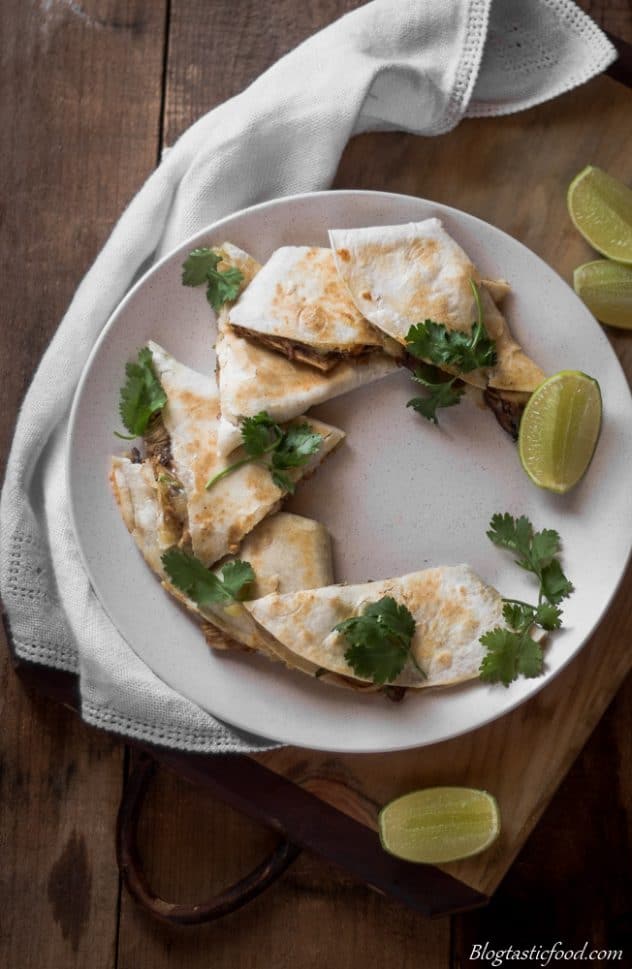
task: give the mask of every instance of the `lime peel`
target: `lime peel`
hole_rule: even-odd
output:
[[[609,260],[600,259],[579,266],[574,272],[573,282],[575,291],[597,319],[606,324],[632,330],[632,268]]]
[[[434,864],[441,864],[464,859],[482,852],[496,840],[500,831],[500,815],[496,799],[486,791],[463,787],[433,787],[409,793],[391,802],[382,809],[379,816],[379,835],[384,850],[395,856],[411,862]]]
[[[632,264],[632,190],[622,182],[595,166],[587,166],[571,182],[567,195],[567,203],[570,216],[576,228],[597,251],[612,259],[625,264]]]
[[[597,380],[580,371],[562,371],[546,380],[536,388],[527,405],[521,420],[518,443],[519,455],[523,468],[537,486],[561,494],[568,492],[585,474],[592,460],[600,433],[602,414],[601,392]]]

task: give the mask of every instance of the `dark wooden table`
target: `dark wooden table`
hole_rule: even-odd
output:
[[[343,877],[305,854],[275,887],[244,910],[217,924],[190,930],[161,927],[140,912],[121,888],[114,855],[114,824],[130,756],[123,744],[83,726],[72,713],[26,689],[14,675],[6,649],[0,650],[0,965],[18,969],[114,969],[301,967],[441,967],[467,965],[471,944],[488,942],[493,948],[542,946],[558,938],[571,948],[589,941],[600,948],[623,948],[632,959],[630,857],[632,806],[632,749],[629,713],[632,681],[621,690],[486,911],[430,923]],[[0,450],[6,456],[17,410],[36,365],[72,295],[122,209],[155,165],[161,151],[203,112],[237,92],[298,41],[358,3],[354,0],[87,0],[2,0],[0,7],[0,147],[3,187],[0,209],[3,287],[0,363],[3,394]],[[183,901],[195,901],[239,876],[270,846],[270,834],[175,778],[164,774],[151,797],[141,834],[150,874],[158,888]],[[585,0],[582,4],[609,31],[632,42],[632,16],[628,0]]]

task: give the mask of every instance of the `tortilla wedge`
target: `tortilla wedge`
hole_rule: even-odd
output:
[[[381,352],[362,355],[352,361],[341,359],[333,369],[326,373],[306,364],[292,360],[257,341],[240,335],[229,323],[229,307],[224,307],[217,317],[218,335],[216,345],[217,369],[221,414],[218,436],[218,454],[229,455],[241,442],[240,421],[265,410],[276,422],[285,423],[304,413],[310,408],[396,371],[398,367],[394,359]],[[217,248],[225,256],[219,268],[238,267],[243,275],[242,292],[262,267],[257,261],[233,244],[226,242]]]
[[[193,553],[207,566],[236,551],[243,539],[259,521],[279,508],[285,494],[273,481],[269,471],[258,463],[248,463],[218,482],[208,491],[206,487],[207,482],[230,463],[216,452],[219,426],[219,398],[214,377],[198,373],[180,363],[155,342],[148,342],[155,369],[167,397],[167,403],[162,411],[161,418],[169,437],[170,466],[164,470],[172,474],[185,494],[187,519],[182,541],[189,540]],[[315,419],[302,417],[299,422],[309,424],[323,439],[320,449],[303,466],[291,469],[286,473],[295,483],[311,473],[344,438],[343,432]],[[239,459],[239,451],[233,457]]]
[[[218,323],[219,333],[216,348],[218,363],[218,379],[222,417],[218,440],[218,449],[221,454],[228,454],[241,443],[240,420],[264,410],[277,422],[284,423],[304,413],[310,408],[366,384],[385,377],[399,369],[395,361],[383,353],[370,353],[351,362],[344,359],[326,374],[304,364],[293,362],[276,352],[242,337],[221,317]]]
[[[151,569],[158,575],[164,588],[201,622],[207,640],[214,649],[245,648],[258,651],[273,659],[280,658],[269,646],[269,637],[258,628],[242,604],[199,606],[168,581],[162,563],[159,536],[160,509],[152,467],[146,463],[134,463],[127,458],[113,457],[111,462],[110,483],[125,525]],[[279,512],[259,524],[242,543],[239,556],[253,566],[257,579],[249,591],[253,596],[263,592],[285,593],[332,581],[333,576],[329,533],[320,523],[292,514]]]
[[[288,246],[277,249],[228,312],[228,321],[239,335],[248,337],[292,359],[328,373],[344,358],[353,358],[383,349],[385,337],[369,323],[356,308],[347,289],[338,276],[331,250],[326,247]]]
[[[409,660],[394,686],[419,688],[450,685],[477,677],[485,651],[479,640],[482,634],[497,626],[504,626],[502,599],[496,590],[486,584],[466,565],[429,569],[398,578],[347,586],[336,585],[282,595],[273,594],[245,605],[259,626],[278,642],[307,662],[343,677],[360,679],[345,659],[347,640],[333,628],[344,619],[363,613],[364,606],[390,595],[408,608],[417,622],[412,644],[413,656],[425,675]]]
[[[544,373],[524,352],[512,336],[506,321],[491,295],[501,298],[507,288],[503,281],[493,281],[488,289],[480,274],[465,252],[447,232],[438,218],[430,218],[422,222],[391,226],[331,230],[329,236],[339,274],[348,287],[356,307],[372,324],[405,347],[407,334],[411,326],[426,319],[444,324],[448,329],[470,332],[476,313],[470,281],[474,280],[480,288],[485,326],[489,335],[496,343],[497,363],[493,368],[462,374],[463,381],[478,387],[517,392],[532,392],[545,377]]]

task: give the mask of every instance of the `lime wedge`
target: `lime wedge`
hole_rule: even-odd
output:
[[[602,413],[601,393],[598,382],[580,371],[563,371],[544,381],[533,393],[525,409],[520,426],[518,444],[520,459],[524,469],[537,486],[559,493],[566,493],[583,477],[591,461],[600,432]]]
[[[588,166],[574,178],[568,190],[567,201],[570,216],[577,229],[597,251],[614,260],[632,265],[632,190],[624,184],[597,167]]]
[[[396,799],[383,808],[379,817],[379,832],[383,848],[391,854],[408,861],[432,864],[443,863],[470,857],[486,849],[498,836],[500,829],[500,817],[497,803],[494,797],[485,791],[463,787],[436,787],[413,792]]]
[[[597,260],[585,264],[577,268],[574,273],[574,285],[575,291],[595,316],[601,322],[617,327],[632,329],[632,268],[607,260]]]

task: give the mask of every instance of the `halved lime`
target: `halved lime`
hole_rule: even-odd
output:
[[[379,814],[379,831],[382,845],[387,852],[408,861],[432,864],[444,863],[470,857],[486,849],[498,836],[500,829],[500,816],[496,799],[486,791],[463,787],[435,787],[409,793],[389,803]]]
[[[575,177],[568,189],[567,202],[571,219],[578,230],[597,251],[614,260],[628,264],[632,264],[632,190],[623,183],[597,167],[588,166]]]
[[[563,371],[544,381],[533,393],[525,409],[520,425],[518,445],[520,459],[525,470],[534,483],[540,487],[559,493],[566,493],[582,478],[591,462],[600,432],[602,413],[601,393],[598,382],[580,371]]]
[[[575,291],[595,316],[601,322],[617,327],[632,329],[632,268],[607,260],[600,259],[580,266],[574,271],[574,285]]]

